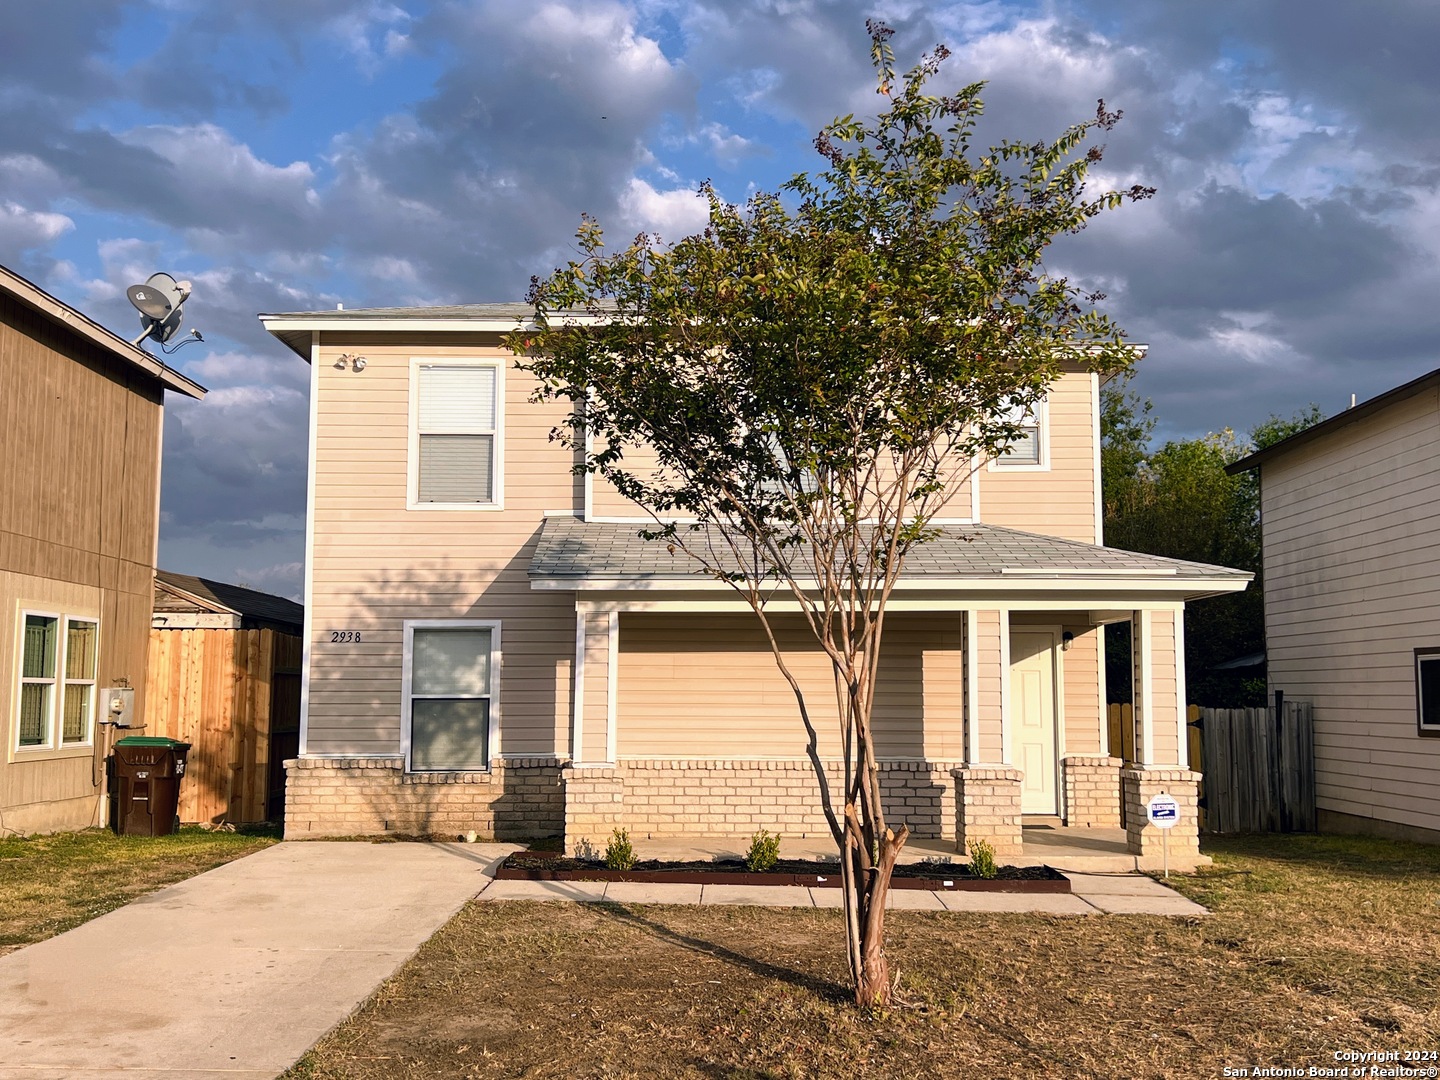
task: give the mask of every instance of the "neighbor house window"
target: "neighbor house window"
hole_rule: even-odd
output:
[[[1415,649],[1418,732],[1423,736],[1440,737],[1440,648]]]
[[[94,621],[67,618],[64,649],[64,679],[62,705],[61,744],[65,745],[89,743],[92,737],[94,716],[98,626]]]
[[[410,507],[415,508],[448,509],[499,508],[501,487],[502,371],[497,362],[415,361],[412,366],[412,424],[410,454]]]
[[[95,620],[26,612],[23,618],[17,735],[17,749],[47,749],[90,744],[93,740],[98,642],[98,624]]]
[[[406,629],[409,660],[406,692],[408,767],[411,771],[472,771],[489,769],[496,719],[495,686],[499,653],[499,625],[495,623],[409,624]]]
[[[1005,421],[1018,425],[1018,431],[1006,448],[996,455],[992,463],[992,467],[1042,469],[1048,467],[1046,419],[1045,403],[1041,401],[1027,406],[1016,406],[1005,414]]]

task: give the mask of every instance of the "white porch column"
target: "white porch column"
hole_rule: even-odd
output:
[[[619,612],[579,610],[577,614],[571,747],[572,762],[581,767],[614,764],[616,750],[616,701]]]
[[[1128,847],[1145,868],[1155,864],[1167,839],[1172,857],[1187,858],[1198,856],[1198,788],[1200,776],[1188,769],[1184,663],[1183,608],[1176,605],[1136,610],[1132,624],[1133,698],[1136,716],[1137,766],[1122,771]],[[1173,797],[1180,806],[1180,820],[1165,839],[1147,820],[1146,808],[1151,798],[1162,793]]]
[[[624,823],[624,778],[614,766],[616,751],[616,703],[619,614],[615,611],[594,611],[583,608],[577,611],[571,744],[572,763],[562,770],[565,806],[565,849],[568,854],[592,854],[603,849],[612,829]]]
[[[996,854],[1009,857],[1021,855],[1021,773],[1011,766],[1009,647],[1009,612],[1003,609],[967,610],[965,617],[966,765],[953,771],[956,787],[956,850],[965,855],[974,841],[983,839],[994,847]]]

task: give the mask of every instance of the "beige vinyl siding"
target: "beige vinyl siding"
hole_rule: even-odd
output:
[[[1318,808],[1440,830],[1440,741],[1417,734],[1413,649],[1440,646],[1440,401],[1432,388],[1263,464],[1261,472],[1267,643],[1270,688],[1314,705]]]
[[[978,667],[977,699],[973,721],[979,725],[979,744],[980,762],[994,764],[1002,761],[1002,693],[1001,634],[1008,634],[1007,620],[1004,613],[993,610],[981,610],[976,613],[977,639],[973,646]]]
[[[609,481],[597,475],[591,478],[590,518],[595,519],[618,518],[651,520],[650,516],[636,504],[622,497]],[[972,516],[971,476],[969,464],[964,464],[950,486],[950,496],[933,512],[935,518],[970,520]],[[626,468],[646,480],[662,477],[653,447],[646,445],[626,450],[624,459]]]
[[[978,472],[981,520],[992,524],[1090,543],[1096,542],[1096,451],[1094,431],[1094,380],[1089,373],[1067,372],[1052,386],[1046,402],[1049,453],[1047,469],[984,467]]]
[[[615,518],[653,520],[646,511],[621,495],[609,481],[598,475],[589,477],[590,493],[589,518],[594,519]],[[658,470],[658,459],[652,447],[648,443],[625,449],[623,463],[626,470],[649,482],[664,478]]]
[[[1099,628],[1068,624],[1063,628],[1074,635],[1070,649],[1061,653],[1064,684],[1064,752],[1068,754],[1099,754],[1104,752],[1108,731],[1101,713],[1099,679],[1102,634]]]
[[[480,619],[501,621],[503,657],[497,699],[501,717],[499,751],[508,755],[568,753],[570,714],[568,685],[576,638],[573,596],[530,591],[526,568],[546,511],[580,513],[581,483],[570,472],[573,455],[548,439],[551,428],[563,420],[565,406],[529,404],[531,385],[493,335],[326,334],[322,338],[318,368],[312,618],[307,752],[314,754],[392,754],[399,753],[404,620]],[[503,452],[504,506],[503,510],[407,510],[411,360],[494,356],[500,360],[505,392]],[[366,357],[365,371],[335,369],[334,361],[343,351]],[[360,643],[331,642],[332,631],[360,631]]]
[[[1178,763],[1178,734],[1179,704],[1177,694],[1175,612],[1158,610],[1151,614],[1151,654],[1150,658],[1151,692],[1150,700],[1152,712],[1150,721],[1153,744],[1148,760],[1153,764],[1172,765]]]
[[[623,758],[804,758],[806,739],[794,693],[780,673],[754,615],[677,616],[628,614],[621,615],[618,696],[618,757]],[[961,729],[960,623],[956,616],[903,616],[888,618],[882,645],[882,670],[876,690],[874,721],[878,753],[881,758],[922,758],[926,753],[925,730],[958,749]],[[822,756],[838,757],[841,747],[831,664],[796,617],[776,618],[776,633],[792,671],[800,683],[819,736]],[[927,685],[925,675],[934,670],[935,686]],[[945,664],[944,653],[956,662]]]

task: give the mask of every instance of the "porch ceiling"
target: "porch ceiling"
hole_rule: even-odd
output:
[[[1096,596],[1141,590],[1190,599],[1243,589],[1253,576],[1246,572],[1038,535],[987,524],[939,526],[940,536],[914,548],[907,557],[899,591],[955,591],[1018,594],[1084,591]],[[641,538],[644,523],[585,522],[576,517],[547,517],[528,569],[533,589],[577,591],[729,590],[727,586],[696,573],[691,560],[662,541]]]

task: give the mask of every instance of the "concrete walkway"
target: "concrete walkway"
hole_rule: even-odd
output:
[[[889,909],[964,912],[1029,912],[1062,915],[1141,914],[1176,916],[1206,915],[1208,910],[1151,878],[1135,874],[1066,873],[1073,887],[1070,894],[892,890],[889,897]],[[493,881],[478,898],[483,901],[529,900],[587,902],[723,905],[835,908],[843,902],[839,888],[792,886],[701,885],[600,882]]]
[[[490,880],[485,872],[514,846],[341,843],[282,843],[140,899],[66,933],[0,957],[0,1078],[7,1080],[174,1080],[178,1077],[224,1077],[228,1080],[270,1080],[293,1064],[317,1040],[347,1016]]]

